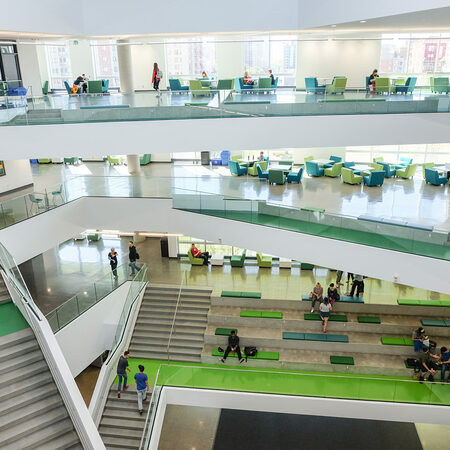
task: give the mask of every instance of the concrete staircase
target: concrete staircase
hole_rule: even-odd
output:
[[[61,109],[36,109],[34,110],[29,110],[26,115],[19,115],[12,119],[12,122],[16,125],[43,124],[47,124],[62,123],[64,122],[61,116]]]
[[[129,348],[131,354],[133,358],[167,359],[167,347],[179,291],[179,287],[173,286],[151,286],[147,287],[141,306]],[[182,288],[173,334],[170,345],[170,360],[193,362],[199,362],[204,342],[204,334],[207,323],[207,316],[210,306],[211,289],[200,289]]]
[[[83,449],[81,444],[41,351],[31,329],[27,328],[0,338],[0,446],[1,450],[35,449],[50,450]]]
[[[8,290],[7,289],[5,284],[1,276],[0,277],[0,305],[3,304],[7,303],[11,301],[11,298]]]
[[[130,387],[127,391],[122,391],[120,400],[117,396],[117,385],[113,384],[110,390],[99,427],[99,431],[106,448],[133,449],[138,449],[141,441],[148,409],[151,399],[151,393],[148,394],[146,400],[143,404],[143,412],[142,417],[139,413],[137,407],[137,394],[134,386]]]

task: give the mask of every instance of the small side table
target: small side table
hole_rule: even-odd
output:
[[[289,259],[283,258],[279,258],[279,268],[285,268],[290,269],[292,266],[292,261]]]
[[[213,266],[223,266],[224,262],[224,256],[222,255],[213,254],[210,259],[210,264]]]

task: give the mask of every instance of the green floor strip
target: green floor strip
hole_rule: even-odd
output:
[[[359,230],[348,229],[341,227],[306,221],[248,211],[201,210],[195,209],[181,208],[184,210],[196,213],[218,217],[277,228],[339,240],[361,244],[396,251],[447,260],[450,260],[450,246],[445,246],[428,242],[424,242],[398,237],[392,237],[385,235]],[[439,306],[450,306],[450,300],[445,304]],[[428,301],[427,305],[431,306],[432,301]]]
[[[0,336],[4,336],[24,329],[29,327],[27,322],[22,315],[16,306],[11,302],[0,305]]]
[[[445,405],[450,405],[450,391],[448,385],[412,382],[410,377],[388,377],[381,375],[375,375],[298,371],[283,369],[259,368],[250,367],[244,363],[237,367],[231,367],[227,365],[173,362],[167,365],[167,361],[129,358],[130,372],[128,382],[131,386],[135,385],[134,374],[138,372],[138,364],[144,365],[145,371],[149,377],[149,385],[154,386],[156,374],[160,370],[158,381],[159,385],[238,391],[271,393],[276,394],[342,398],[381,401],[390,401],[412,403],[425,403]]]

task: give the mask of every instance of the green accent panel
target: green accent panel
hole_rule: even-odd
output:
[[[446,300],[430,300],[408,299],[398,299],[397,302],[399,305],[420,306],[433,306],[450,307],[450,301]]]
[[[408,338],[400,337],[381,337],[381,341],[383,345],[395,345],[412,346],[414,345],[412,339]]]
[[[416,402],[443,405],[450,405],[450,391],[447,385],[428,383],[419,384],[411,381],[410,377],[401,377],[377,375],[318,372],[308,371],[297,371],[285,369],[258,368],[256,373],[255,368],[244,364],[237,367],[228,367],[221,364],[209,364],[174,362],[167,366],[167,361],[129,358],[129,363],[131,371],[129,378],[129,385],[135,385],[134,375],[138,370],[137,365],[142,364],[145,368],[145,372],[149,378],[149,383],[152,387],[159,369],[158,385],[172,386],[247,392],[256,392],[286,395],[292,395],[370,400],[375,401],[394,401],[412,403]],[[250,371],[247,377],[244,371]],[[313,375],[323,375],[318,377]]]
[[[327,339],[327,338],[326,334],[310,333],[305,333],[305,340],[316,341],[326,341]]]
[[[242,293],[241,291],[241,297],[246,298],[261,298],[261,292],[247,292],[243,291]]]
[[[241,297],[241,292],[239,291],[227,291],[223,290],[221,294],[222,297]]]
[[[262,312],[260,311],[242,310],[241,309],[240,317],[246,317],[257,318],[261,318],[262,316]]]
[[[446,321],[442,319],[421,319],[421,322],[423,326],[430,326],[443,327],[447,327]]]
[[[354,365],[354,361],[353,357],[345,356],[335,356],[331,355],[330,358],[330,363],[333,364],[353,365]]]
[[[381,322],[380,318],[379,317],[365,316],[358,316],[358,322],[361,323],[369,323],[380,324]]]
[[[325,209],[323,208],[307,206],[301,208],[302,211],[317,212],[325,213]]]
[[[248,356],[248,359],[253,359],[272,360],[279,360],[279,354],[278,352],[258,351],[256,355],[254,356]],[[217,357],[222,357],[224,354],[224,352],[220,353],[216,347],[212,352],[212,356]],[[229,357],[236,357],[237,359],[237,353],[231,354],[230,352]],[[244,353],[242,351],[242,356],[245,357]]]
[[[347,316],[343,315],[330,315],[329,317],[329,321],[340,322],[346,322],[348,321]],[[308,313],[304,314],[304,320],[314,320],[318,321],[321,320],[320,314],[314,313]]]
[[[337,342],[348,343],[349,341],[348,336],[346,335],[336,335],[326,334],[326,338],[327,342]]]
[[[261,317],[264,318],[278,319],[282,319],[283,317],[283,313],[281,312],[263,311],[262,312]]]
[[[234,330],[237,335],[238,329],[234,328],[216,328],[215,333],[215,335],[220,335],[229,336],[233,330]]]
[[[294,340],[305,340],[305,333],[291,332],[283,332],[282,337],[283,339]]]
[[[15,306],[13,302],[9,302],[4,304],[0,305],[0,336],[4,336],[30,327],[28,323],[22,315],[18,308]]]

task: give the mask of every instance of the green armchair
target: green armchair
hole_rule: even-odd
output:
[[[260,162],[255,162],[252,167],[248,167],[248,175],[254,176],[258,176],[257,165],[259,165],[261,169],[261,170],[265,171],[267,168],[267,163],[266,161],[262,161]]]
[[[63,163],[66,164],[70,164],[74,165],[78,163],[79,162],[79,158],[77,157],[66,157],[63,159]]]
[[[264,256],[260,253],[258,253],[256,254],[258,267],[263,268],[271,268],[272,266],[272,257],[270,256]]]
[[[120,156],[114,155],[110,155],[106,157],[110,165],[118,165],[123,163],[124,162],[124,158]]]
[[[373,163],[382,162],[384,162],[384,157],[373,157]]]
[[[332,177],[339,177],[341,174],[343,163],[334,163],[332,167],[328,168],[325,168],[324,173],[325,176]]]
[[[354,185],[357,184],[361,184],[363,180],[363,176],[357,175],[354,174],[353,170],[352,170],[348,168],[342,168],[341,175],[342,173],[342,181],[345,183]]]
[[[286,176],[283,170],[275,169],[269,169],[269,173],[268,180],[270,184],[276,184],[281,185],[285,184],[286,180]]]
[[[101,238],[101,234],[97,233],[93,234],[88,234],[87,236],[88,242],[95,242],[99,241],[102,237]]]
[[[102,80],[91,80],[93,81],[88,81],[87,93],[91,94],[95,93],[96,94],[101,94],[103,93],[102,84]]]
[[[199,80],[189,80],[189,87],[191,92],[193,96],[197,96],[208,95],[212,92],[210,87],[203,86],[201,81]]]
[[[396,175],[399,177],[406,179],[410,178],[414,176],[416,172],[418,164],[411,164],[402,169],[401,168],[396,170]]]
[[[234,79],[219,79],[217,85],[217,90],[232,90],[234,87]]]
[[[244,265],[246,254],[246,250],[244,250],[241,255],[233,255],[230,260],[231,266],[234,267],[243,267]]]
[[[140,158],[140,165],[148,165],[151,161],[151,154],[143,154]]]
[[[202,258],[195,258],[192,254],[190,248],[188,251],[188,255],[189,261],[191,265],[203,265],[204,263],[204,259]]]
[[[330,85],[326,85],[326,93],[329,94],[335,94],[339,93],[343,94],[345,91],[347,82],[347,78],[345,77],[335,77]]]
[[[375,78],[375,91],[377,94],[380,93],[385,93],[389,94],[393,92],[395,92],[395,86],[391,86],[389,78],[385,78],[377,77],[379,78]]]

